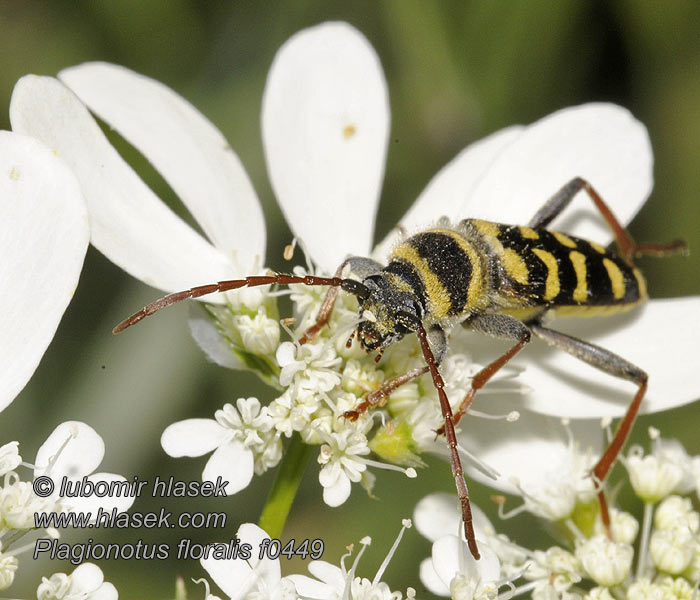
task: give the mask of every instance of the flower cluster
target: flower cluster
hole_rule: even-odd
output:
[[[383,562],[372,580],[357,575],[358,564],[367,546],[371,545],[371,538],[367,537],[360,540],[360,548],[350,568],[344,563],[352,557],[353,547],[348,546],[348,553],[341,558],[340,567],[322,560],[311,560],[307,568],[313,577],[299,574],[294,574],[281,577],[280,559],[252,555],[249,560],[206,558],[201,559],[202,565],[213,580],[228,597],[240,600],[266,599],[273,600],[300,600],[308,598],[316,600],[402,600],[405,596],[399,591],[392,591],[382,577],[406,529],[412,525],[410,520],[406,519],[398,536]],[[236,539],[252,548],[265,548],[269,537],[263,530],[251,523],[245,523],[237,530]],[[211,594],[208,580],[199,580],[204,583],[206,600],[216,600],[220,597]],[[415,598],[415,589],[408,587],[405,598],[410,600]]]
[[[134,498],[118,496],[83,496],[72,494],[60,494],[61,484],[73,485],[79,481],[126,481],[122,476],[109,473],[93,473],[104,457],[104,444],[101,437],[89,426],[81,422],[64,422],[56,428],[39,449],[33,465],[24,462],[19,454],[19,442],[10,442],[0,447],[0,586],[0,590],[8,588],[13,582],[19,564],[17,556],[33,549],[34,542],[17,547],[17,542],[39,528],[35,515],[48,515],[73,511],[96,515],[98,510],[109,511],[115,508],[121,512],[129,509]],[[88,593],[103,588],[101,571],[96,566],[85,563],[70,576],[61,573],[44,580],[37,593],[41,600],[80,598],[93,598]],[[22,480],[17,470],[20,466],[33,469],[34,482]],[[57,538],[59,533],[53,526],[45,527],[45,536]],[[117,598],[116,591],[111,584],[103,584],[109,587],[109,594],[103,598]],[[48,477],[54,483],[50,488],[46,487]]]
[[[597,501],[585,495],[578,497],[568,513],[550,514],[533,511],[568,541],[565,546],[554,546],[544,551],[528,549],[499,534],[481,511],[474,506],[476,533],[482,555],[482,561],[474,561],[459,537],[459,512],[453,497],[439,495],[427,496],[416,508],[415,519],[418,530],[433,542],[432,557],[421,564],[421,580],[436,595],[482,599],[511,598],[527,593],[537,600],[551,599],[584,600],[623,598],[637,600],[694,598],[700,584],[700,514],[694,509],[690,495],[700,494],[698,484],[700,457],[690,458],[677,440],[663,440],[653,431],[652,453],[645,455],[640,447],[632,448],[624,461],[631,486],[645,507],[642,523],[616,506],[611,507],[609,528],[603,524]],[[581,472],[574,472],[572,477],[581,477]]]

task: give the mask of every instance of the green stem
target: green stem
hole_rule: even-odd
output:
[[[276,479],[265,503],[258,524],[272,539],[280,537],[303,475],[312,453],[313,447],[303,442],[299,435],[295,434],[291,439],[279,468]]]

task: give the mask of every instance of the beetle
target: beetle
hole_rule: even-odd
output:
[[[475,560],[480,557],[475,537],[468,492],[457,447],[455,426],[468,410],[477,392],[535,336],[610,375],[630,381],[638,387],[606,450],[590,472],[599,494],[604,524],[610,526],[601,486],[627,439],[647,389],[648,375],[643,369],[604,348],[543,326],[544,319],[551,314],[583,316],[616,313],[634,308],[647,299],[646,283],[633,259],[648,254],[659,256],[686,250],[685,242],[676,241],[666,244],[636,244],[592,185],[582,177],[574,178],[548,199],[527,225],[509,225],[468,218],[453,226],[447,224],[415,233],[399,242],[392,252],[387,266],[365,257],[348,257],[338,268],[334,276],[275,274],[222,281],[173,293],[151,303],[116,326],[112,332],[119,333],[162,308],[185,299],[242,288],[274,284],[287,285],[330,286],[315,322],[299,340],[301,344],[313,338],[329,321],[339,289],[358,297],[360,320],[352,334],[368,353],[375,352],[378,362],[384,349],[409,334],[417,335],[426,365],[391,378],[365,397],[357,407],[343,415],[353,421],[368,408],[379,403],[400,386],[429,372],[438,394],[444,423],[437,433],[446,437],[461,509],[466,541]],[[509,349],[473,376],[471,387],[453,414],[438,367],[448,352],[448,333],[455,325],[513,342]],[[614,234],[618,252],[612,252],[596,243],[548,229],[550,222],[562,212],[579,191],[585,191]],[[360,279],[342,277],[347,268]]]

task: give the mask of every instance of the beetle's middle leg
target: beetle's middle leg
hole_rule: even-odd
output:
[[[530,341],[531,337],[528,326],[511,316],[504,314],[483,314],[472,318],[462,323],[463,327],[494,337],[511,340],[516,340],[515,344],[504,353],[473,376],[470,389],[454,413],[454,424],[458,423],[470,407],[478,391],[509,361]],[[444,434],[444,427],[437,431],[438,435]]]

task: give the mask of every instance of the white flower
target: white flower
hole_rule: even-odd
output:
[[[700,529],[700,514],[693,510],[692,502],[687,498],[683,498],[677,495],[673,495],[668,497],[659,504],[654,515],[654,524],[657,529],[670,529],[676,526],[683,526],[696,535]]]
[[[340,375],[332,368],[339,365],[341,361],[330,344],[320,343],[309,343],[299,346],[289,342],[284,342],[277,348],[276,357],[281,370],[280,375],[280,384],[285,387],[293,385],[298,389],[329,391],[340,383]]]
[[[13,471],[22,461],[21,457],[18,452],[18,442],[14,441],[6,444],[0,447],[0,477],[11,471]]]
[[[185,456],[198,457],[213,451],[202,473],[202,480],[216,482],[218,477],[227,482],[225,489],[228,495],[234,494],[247,486],[250,482],[254,472],[260,474],[278,463],[282,455],[282,446],[278,435],[272,430],[273,422],[266,408],[261,408],[259,401],[255,398],[239,398],[234,406],[228,403],[221,409],[216,411],[215,419],[190,419],[174,423],[166,428],[161,437],[161,445],[167,454],[176,458]]]
[[[620,584],[629,574],[634,554],[634,550],[630,544],[613,542],[604,535],[597,535],[581,543],[576,550],[576,555],[579,559],[584,569],[588,574],[598,585],[610,587]]]
[[[411,521],[407,519],[402,521],[402,529],[372,581],[355,575],[359,561],[367,546],[371,545],[371,538],[367,537],[360,540],[361,547],[349,571],[345,565],[345,560],[350,557],[350,552],[341,558],[341,566],[337,567],[325,561],[317,560],[309,562],[308,570],[315,578],[299,575],[292,575],[288,578],[293,581],[297,592],[301,597],[316,600],[400,600],[404,597],[400,592],[392,591],[386,583],[381,581],[384,572],[395,552],[406,528],[411,527]],[[406,596],[407,600],[415,597],[415,591],[408,587]]]
[[[60,512],[62,507],[57,503],[56,494],[46,498],[39,497],[35,494],[30,482],[20,481],[16,474],[12,474],[5,479],[5,484],[0,490],[0,533],[9,530],[26,530],[35,528],[34,513],[45,513],[53,511]]]
[[[18,565],[18,560],[15,556],[3,554],[0,546],[0,591],[8,588],[12,585]]]
[[[660,571],[675,575],[681,574],[690,565],[700,540],[687,526],[682,523],[668,529],[657,529],[652,533],[649,546],[649,553],[654,563]]]
[[[40,141],[14,133],[0,130],[0,246],[3,250],[2,263],[3,292],[0,298],[0,411],[4,409],[20,392],[36,369],[76,288],[89,238],[87,214],[79,183],[67,165]]]
[[[319,473],[319,481],[323,487],[323,499],[330,506],[338,506],[344,503],[350,495],[351,483],[360,481],[367,467],[365,461],[359,457],[369,454],[370,450],[366,436],[363,432],[353,427],[348,427],[338,432],[333,432],[323,436],[326,442],[321,448],[317,461],[323,466]]]
[[[215,246],[211,246],[168,211],[113,151],[80,103],[54,79],[29,77],[19,81],[12,98],[12,127],[44,139],[68,161],[80,179],[94,225],[93,243],[112,260],[140,279],[169,291],[244,273],[264,247],[259,205],[240,164],[217,131],[187,103],[159,83],[112,65],[86,64],[63,71],[60,76],[82,101],[141,151],[182,198]],[[297,33],[281,47],[272,64],[265,89],[262,114],[263,143],[271,184],[291,228],[323,271],[332,272],[347,254],[370,256],[376,208],[380,190],[389,133],[388,93],[377,55],[364,37],[346,23],[326,23]],[[527,127],[510,127],[466,148],[433,179],[400,223],[408,232],[431,225],[444,213],[454,221],[470,216],[523,224],[563,185],[578,175],[592,182],[623,224],[629,222],[649,195],[652,185],[652,155],[646,129],[625,110],[611,104],[590,104],[559,111]],[[622,415],[635,390],[631,383],[607,376],[572,357],[537,342],[513,362],[527,367],[520,380],[530,390],[524,395],[528,418],[510,426],[464,423],[461,442],[506,476],[517,475],[523,485],[541,472],[530,465],[546,463],[566,449],[566,442],[548,420],[528,411],[585,419],[573,426],[585,447],[600,448],[596,418]],[[652,300],[633,315],[613,316],[600,321],[561,322],[557,327],[608,348],[643,368],[653,365],[642,412],[662,410],[691,401],[699,395],[694,369],[694,328],[672,324],[693,322],[700,309],[700,297],[670,300]],[[590,202],[582,193],[556,227],[606,245],[613,237]],[[595,397],[590,394],[591,380],[601,386]],[[638,331],[644,331],[645,344],[638,343]],[[237,253],[239,269],[230,258]],[[221,302],[215,295],[206,301]]]
[[[683,470],[677,461],[663,454],[654,453],[644,456],[641,447],[633,446],[624,461],[629,474],[630,482],[637,496],[646,502],[656,503],[670,494],[683,479]]]
[[[105,452],[104,442],[101,437],[93,428],[79,421],[67,421],[57,426],[38,450],[35,460],[34,477],[49,476],[54,481],[56,493],[60,490],[64,477],[74,489],[84,481],[92,483],[103,482],[107,484],[127,481],[122,475],[102,472],[94,473],[103,460]],[[107,495],[89,494],[70,495],[61,498],[61,503],[72,511],[90,513],[95,517],[100,508],[107,513],[115,507],[119,513],[128,510],[134,502],[135,496],[118,493]]]
[[[242,556],[228,559],[216,558],[212,555],[201,559],[202,566],[223,592],[232,600],[295,600],[294,587],[288,577],[282,578],[279,558],[273,560],[264,555],[260,559],[260,552],[264,545],[264,540],[270,539],[264,530],[251,523],[245,523],[237,530],[236,537],[240,542],[239,548],[245,544],[249,546],[250,557],[246,559]]]
[[[69,575],[62,573],[53,574],[50,578],[43,577],[42,581],[37,590],[37,600],[117,600],[118,592],[112,584],[104,581],[104,577],[100,568],[91,563],[84,563],[79,566]]]
[[[629,544],[633,544],[639,531],[639,521],[630,514],[613,507],[609,507],[610,529],[612,537],[615,541]],[[599,517],[595,523],[595,534],[606,534],[602,521]]]

